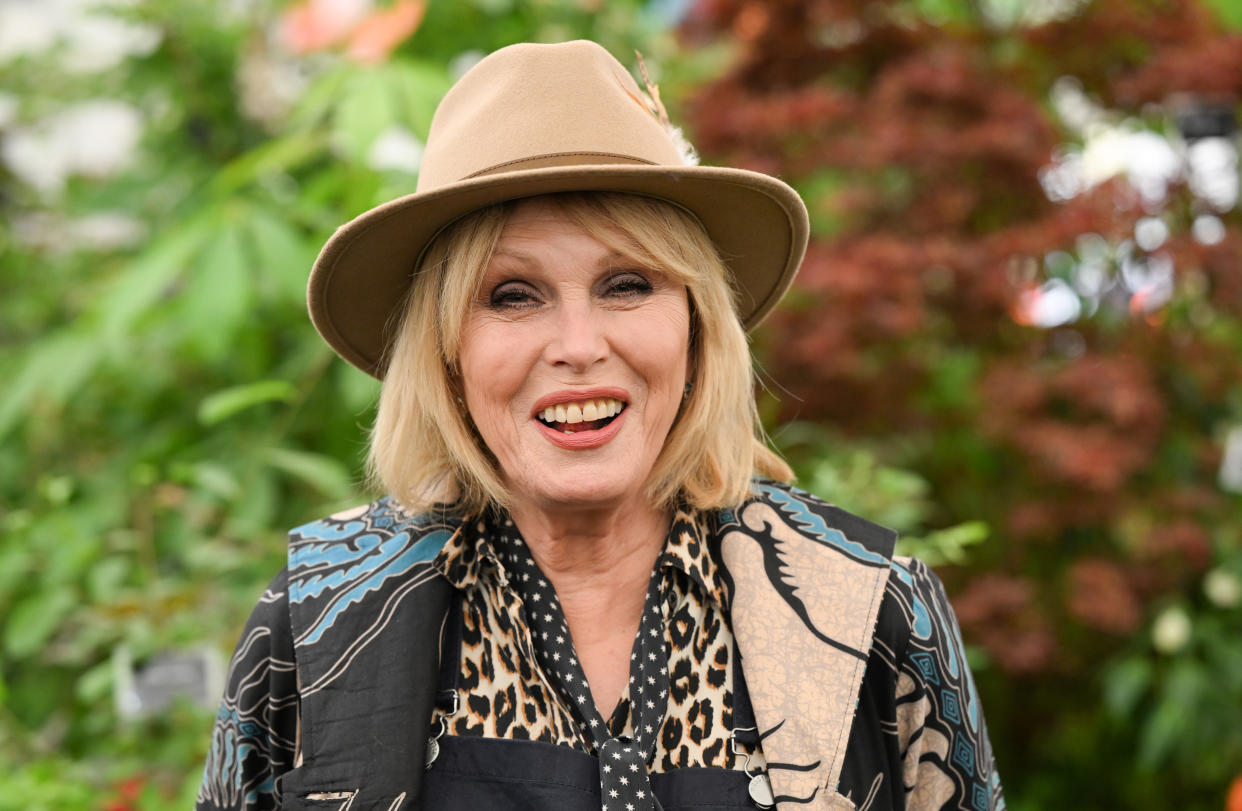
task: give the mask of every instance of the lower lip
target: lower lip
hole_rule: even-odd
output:
[[[545,437],[555,445],[568,450],[580,450],[593,448],[601,446],[612,440],[618,432],[628,412],[628,408],[623,411],[607,425],[601,429],[584,431],[567,434],[552,428],[537,419],[535,420]]]

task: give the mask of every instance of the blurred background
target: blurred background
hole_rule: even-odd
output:
[[[304,315],[304,281],[317,250],[336,226],[367,208],[413,189],[430,117],[441,94],[481,54],[514,41],[594,38],[629,65],[636,47],[704,161],[773,172],[797,186],[812,210],[814,239],[794,293],[755,338],[764,418],[807,489],[904,533],[903,550],[929,559],[947,583],[968,642],[1011,809],[1242,809],[1242,255],[1237,116],[1242,95],[1242,0],[142,0],[0,0],[0,808],[124,811],[192,806],[226,659],[256,598],[283,562],[285,529],[374,496],[360,487],[360,466],[377,384],[329,353]]]

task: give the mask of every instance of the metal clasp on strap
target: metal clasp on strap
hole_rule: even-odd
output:
[[[439,719],[439,728],[433,735],[428,738],[425,756],[425,769],[429,769],[438,757],[440,749],[439,739],[447,733],[447,719],[456,715],[459,709],[460,699],[457,690],[448,691],[440,691],[440,695],[451,701],[451,710],[441,715]],[[438,695],[437,706],[441,703]]]
[[[741,743],[738,738],[738,732],[754,733],[754,741],[758,741],[757,727],[735,727],[731,732],[731,748],[734,755],[746,758],[741,769],[750,779],[748,786],[748,793],[752,801],[759,809],[771,809],[775,804],[774,795],[769,778],[764,772],[757,771],[752,774],[750,770],[751,754],[741,747]]]

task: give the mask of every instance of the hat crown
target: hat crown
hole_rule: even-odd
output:
[[[494,173],[552,166],[615,164],[685,166],[682,156],[668,129],[652,113],[647,97],[624,67],[599,44],[582,40],[557,44],[517,44],[498,50],[474,65],[448,92],[434,116],[418,180],[419,194],[468,179]]]

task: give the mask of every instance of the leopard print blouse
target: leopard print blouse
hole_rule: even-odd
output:
[[[462,593],[462,640],[457,713],[449,717],[438,707],[431,722],[434,730],[444,717],[449,734],[547,742],[595,754],[589,737],[578,727],[567,700],[539,668],[521,595],[508,581],[518,573],[500,557],[492,538],[518,531],[507,516],[493,516],[466,527],[444,546],[432,565]],[[704,532],[690,513],[680,513],[670,525],[681,531],[671,533],[656,564],[666,579],[665,629],[670,683],[668,709],[648,768],[656,773],[691,767],[761,770],[765,764],[759,747],[744,736],[732,741],[735,651],[724,588],[718,575],[718,567],[703,540]],[[613,736],[633,736],[628,695],[620,700],[607,721]]]

